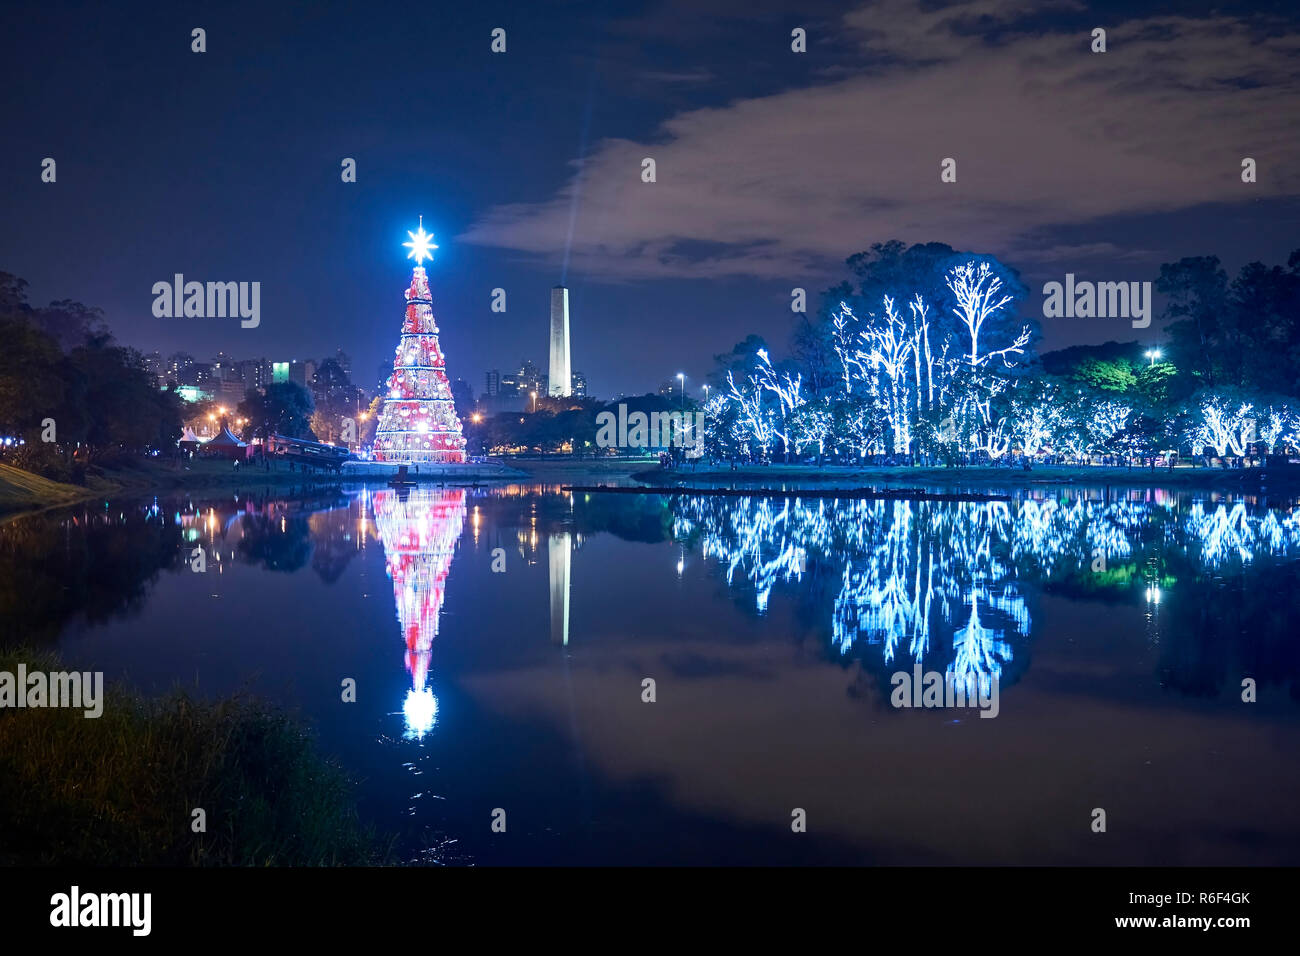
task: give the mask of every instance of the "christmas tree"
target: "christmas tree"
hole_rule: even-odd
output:
[[[378,422],[373,448],[375,461],[405,463],[457,463],[466,461],[462,426],[456,412],[432,309],[432,302],[425,271],[421,264],[424,258],[432,258],[432,235],[423,231],[422,218],[418,233],[409,233],[412,241],[404,244],[412,250],[408,256],[416,260],[411,283],[405,294],[406,308],[401,337],[395,355],[392,373],[387,380],[385,401]]]

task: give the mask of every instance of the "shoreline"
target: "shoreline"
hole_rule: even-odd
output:
[[[880,500],[916,500],[958,502],[1012,501],[1010,494],[990,492],[930,491],[913,487],[891,489],[824,487],[820,488],[802,487],[795,491],[769,488],[696,486],[692,487],[674,486],[653,486],[639,487],[596,485],[562,485],[561,490],[570,492],[661,495],[673,496],[680,495],[728,497],[771,497],[796,495],[805,498]]]
[[[643,485],[670,486],[672,491],[709,489],[721,486],[747,489],[752,493],[764,489],[781,495],[797,489],[824,489],[888,491],[973,488],[1024,491],[1057,487],[1093,487],[1116,486],[1238,492],[1255,494],[1275,492],[1300,495],[1300,467],[1290,474],[1260,469],[1220,469],[1197,466],[1152,469],[1117,466],[1038,466],[1029,471],[997,466],[946,467],[938,466],[884,466],[746,465],[735,469],[715,467],[694,470],[653,468],[632,473],[632,478]]]
[[[591,490],[673,494],[694,490],[704,493],[783,494],[801,490],[817,495],[838,491],[846,496],[891,496],[963,493],[975,489],[982,495],[1063,487],[1097,487],[1166,488],[1258,494],[1300,494],[1300,468],[1284,473],[1262,469],[1226,469],[1197,466],[1152,469],[1115,466],[1040,466],[1028,471],[995,466],[953,468],[937,466],[865,466],[783,464],[664,469],[641,459],[556,459],[495,460],[475,465],[437,467],[407,476],[415,484],[451,484],[469,487],[514,483],[532,483]],[[145,461],[130,467],[94,470],[84,486],[52,481],[0,463],[0,521],[93,500],[138,495],[275,487],[308,487],[386,481],[396,469],[365,464],[339,472],[288,470],[282,462],[267,470],[251,464],[236,470],[227,461],[198,459],[181,464]]]
[[[228,460],[196,459],[183,463],[143,460],[128,467],[92,469],[85,486],[59,482],[0,463],[0,522],[96,500],[155,494],[193,493],[275,487],[296,488],[331,487],[346,484],[384,484],[396,474],[396,466],[365,463],[338,472],[290,470],[280,461],[268,470],[251,463],[236,470]],[[632,484],[631,472],[648,464],[645,460],[605,462],[561,458],[528,460],[517,465],[495,458],[485,463],[449,466],[421,465],[421,471],[408,470],[407,480],[414,484],[474,487],[516,483],[557,484],[579,478],[615,479]]]

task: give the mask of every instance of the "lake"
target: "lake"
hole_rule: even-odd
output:
[[[1045,488],[985,501],[613,494],[522,484],[485,488],[274,490],[109,502],[16,519],[0,527],[4,630],[56,648],[69,668],[101,671],[150,695],[181,686],[207,696],[247,690],[296,712],[356,781],[361,815],[397,838],[402,861],[447,864],[1300,864],[1300,639],[1300,513],[1292,502],[1218,493],[1114,488]],[[895,706],[899,679],[925,673],[978,695],[996,690],[997,709]],[[204,548],[205,571],[191,569],[194,547]],[[1105,810],[1105,832],[1094,832],[1095,810]]]

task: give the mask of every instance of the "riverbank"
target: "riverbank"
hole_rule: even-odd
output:
[[[577,459],[571,458],[501,459],[472,466],[421,466],[421,471],[408,470],[409,479],[418,483],[535,483],[543,485],[609,485],[628,487],[716,488],[733,486],[757,490],[824,489],[969,489],[1006,491],[1049,487],[1053,485],[1160,487],[1252,492],[1300,492],[1300,469],[1288,473],[1188,466],[1171,469],[1075,466],[1040,466],[1029,470],[992,466],[957,468],[933,467],[869,467],[830,465],[703,466],[664,470],[648,459]],[[54,482],[0,463],[0,519],[95,499],[187,491],[330,487],[344,482],[387,482],[391,466],[350,467],[339,473],[303,470],[275,462],[269,470],[252,463],[234,468],[230,462],[210,459],[175,461],[144,459],[125,467],[92,469],[84,486]]]
[[[182,491],[193,492],[227,489],[240,490],[285,487],[335,486],[345,482],[386,482],[395,470],[394,466],[362,466],[337,473],[322,470],[312,471],[273,461],[268,469],[255,461],[235,467],[230,461],[197,458],[190,460],[141,459],[126,466],[89,469],[85,486],[50,481],[30,472],[0,464],[0,519],[91,500]],[[410,480],[427,483],[458,481],[468,483],[530,480],[528,471],[495,463],[452,467],[423,466],[420,474],[410,470]]]
[[[199,459],[183,462],[143,459],[128,466],[89,469],[84,486],[50,481],[32,473],[0,464],[0,519],[91,500],[185,490],[207,490],[227,488],[270,487],[339,484],[340,478],[325,472],[290,471],[283,465],[267,470],[246,464],[235,469],[229,461]]]
[[[97,701],[98,717],[86,717],[84,707],[0,707],[0,852],[0,865],[176,866],[371,865],[388,862],[389,848],[358,820],[350,782],[339,767],[319,754],[315,743],[290,717],[270,707],[243,697],[201,702],[178,692],[160,700],[146,700],[121,687],[109,685]],[[48,652],[0,651],[0,673],[52,674],[64,670],[58,658]]]
[[[665,469],[659,467],[632,473],[633,480],[651,486],[671,486],[681,488],[731,486],[786,490],[792,488],[860,488],[865,485],[884,488],[930,487],[934,488],[1039,489],[1056,485],[1202,488],[1208,490],[1253,492],[1276,490],[1300,492],[1300,468],[1292,472],[1263,472],[1259,469],[1227,469],[1192,466],[1153,469],[1104,466],[1037,466],[1029,470],[995,466],[954,468],[897,466],[881,467],[794,465],[772,465],[708,466]]]
[[[1003,493],[964,491],[932,491],[915,487],[882,489],[855,487],[809,487],[800,488],[799,494],[805,498],[926,501],[943,502],[969,502],[1012,501],[1011,495]],[[672,486],[649,486],[631,487],[608,485],[574,485],[561,486],[564,491],[591,494],[608,494],[681,495],[684,488]],[[771,490],[746,487],[719,487],[715,485],[697,485],[685,490],[690,495],[704,497],[751,497]]]
[[[502,459],[512,466],[526,472],[530,480],[544,485],[565,484],[609,484],[635,487],[638,483],[634,476],[639,472],[656,466],[657,458],[627,458],[577,459],[559,456],[549,457]]]
[[[0,464],[0,514],[23,511],[38,508],[72,504],[91,496],[94,492],[85,487],[52,481],[35,474],[8,465]]]

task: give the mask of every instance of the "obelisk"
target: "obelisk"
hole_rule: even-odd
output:
[[[550,339],[548,393],[552,397],[568,397],[572,395],[569,332],[568,288],[556,285],[551,291],[550,310]]]

